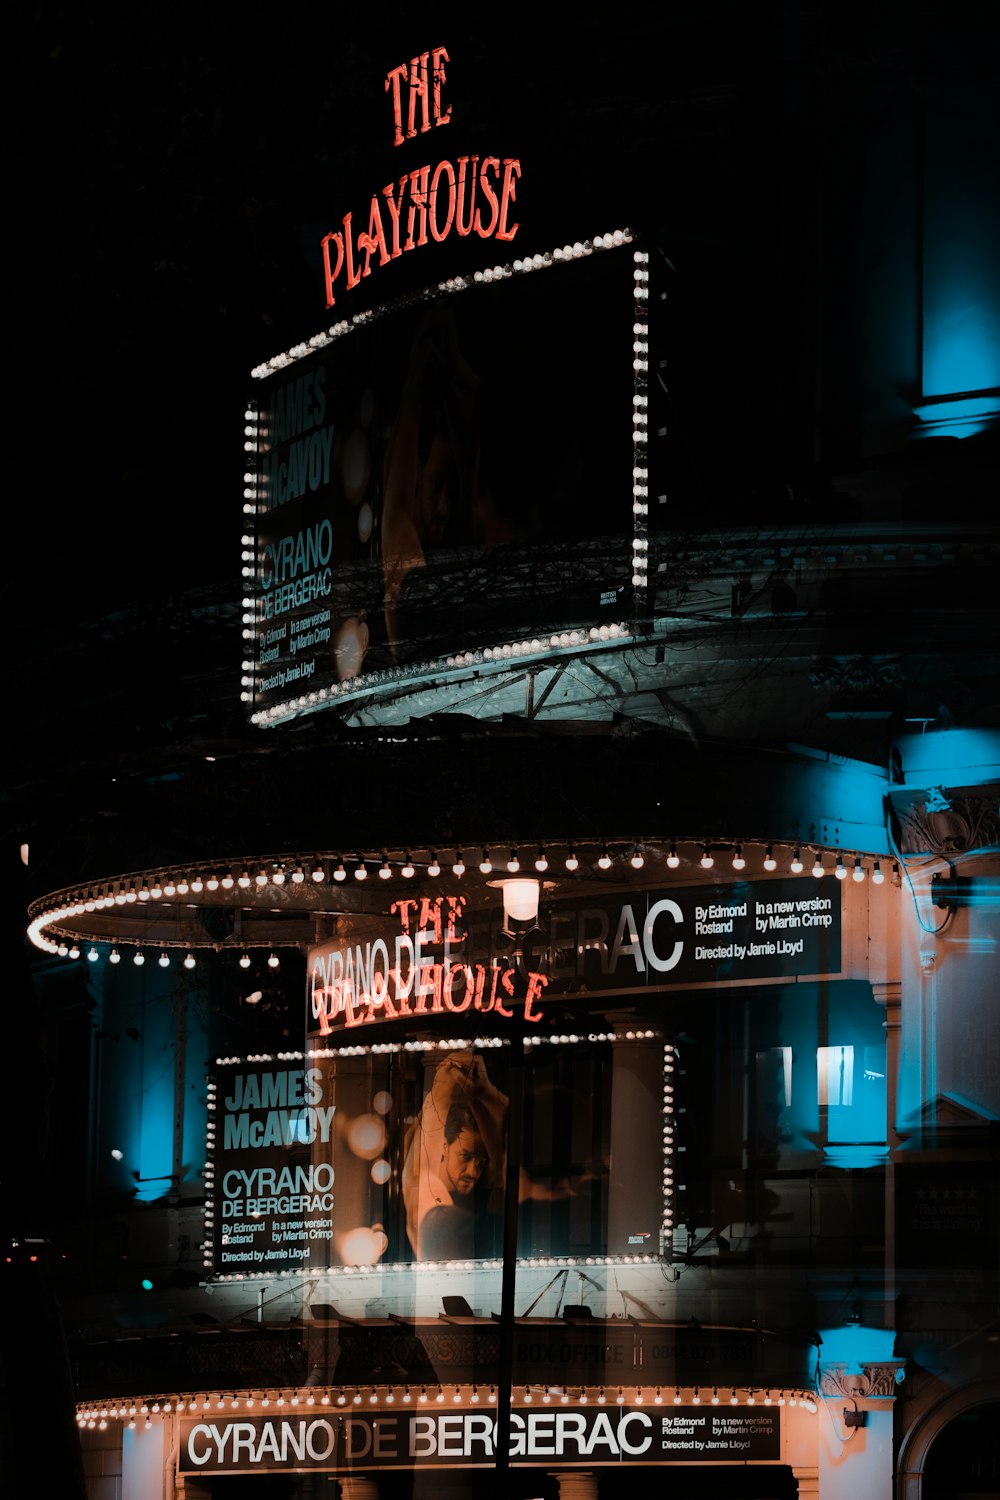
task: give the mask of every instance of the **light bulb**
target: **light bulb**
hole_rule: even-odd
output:
[[[604,846],[601,854],[597,861],[598,867],[605,870],[611,867],[612,861],[606,846]]]
[[[250,968],[251,962],[248,954],[244,952],[239,959],[239,966],[244,969]]]
[[[860,858],[856,858],[854,868],[852,872],[852,880],[857,883],[863,882],[865,878],[865,874],[862,862]]]
[[[145,957],[141,950],[137,950],[133,958],[134,965],[141,966],[145,964]]]
[[[427,871],[428,875],[434,878],[438,877],[441,872],[441,867],[436,855],[432,850],[431,858]]]
[[[404,862],[401,868],[401,874],[404,878],[409,879],[413,877],[415,871],[408,850],[405,855]]]
[[[835,869],[835,875],[838,880],[842,880],[846,878],[847,871],[842,858],[838,853]]]
[[[482,874],[489,874],[492,870],[492,863],[490,859],[488,851],[484,848],[482,852],[482,857],[479,865],[479,869]]]
[[[195,967],[195,959],[193,954],[189,952],[183,961],[184,968],[190,970]]]
[[[714,858],[708,845],[703,846],[703,852],[700,861],[701,868],[707,869],[712,868],[714,864]]]
[[[158,961],[160,967],[165,968],[169,966],[170,960],[167,952],[163,951],[160,955]]]
[[[520,868],[520,862],[515,850],[511,848],[507,864],[507,868],[510,873],[516,873]]]
[[[355,878],[359,881],[364,881],[368,875],[367,867],[362,856],[354,872]]]
[[[819,878],[823,876],[824,870],[820,854],[817,852],[814,861],[811,872],[815,878]]]
[[[548,861],[543,848],[540,846],[534,863],[537,871],[544,872],[548,867]]]
[[[342,882],[346,879],[346,871],[344,867],[342,859],[340,859],[333,873],[333,878],[335,881]]]
[[[386,855],[384,855],[379,870],[379,878],[386,880],[391,878],[392,871]]]
[[[796,849],[790,864],[790,868],[793,873],[801,873],[803,869],[803,863],[800,855],[800,851]]]
[[[461,851],[457,851],[455,861],[452,867],[453,873],[455,876],[460,878],[464,873],[466,868]]]
[[[672,843],[666,861],[668,868],[675,869],[680,865],[680,860],[676,850],[676,846]]]
[[[742,850],[742,846],[738,844],[735,848],[732,859],[732,865],[734,869],[739,870],[745,869],[746,861]]]
[[[872,875],[872,882],[877,885],[884,883],[884,874],[881,869],[879,861],[875,860]]]
[[[772,871],[776,868],[777,862],[774,856],[772,846],[768,845],[763,862],[764,869],[768,871]]]
[[[644,858],[639,847],[636,845],[630,858],[630,863],[633,868],[637,870],[641,869],[644,864]]]
[[[276,953],[272,952],[269,955],[267,962],[269,967],[273,969],[278,969],[280,966],[280,961]]]
[[[573,846],[570,847],[565,860],[565,868],[570,871],[575,871],[579,866],[579,861],[575,853]]]

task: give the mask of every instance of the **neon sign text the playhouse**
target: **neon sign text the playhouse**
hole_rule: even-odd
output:
[[[522,167],[515,157],[464,155],[411,169],[373,194],[369,203],[367,229],[355,224],[351,211],[343,216],[341,228],[326,233],[321,242],[327,308],[334,306],[336,284],[349,291],[370,275],[374,265],[382,266],[413,249],[447,239],[453,232],[462,238],[474,234],[483,239],[513,240],[520,224],[509,220]],[[451,121],[451,105],[444,106],[445,64],[451,60],[445,47],[436,47],[388,71],[384,86],[391,100],[395,146]]]

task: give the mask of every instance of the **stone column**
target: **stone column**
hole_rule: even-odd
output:
[[[598,1478],[593,1472],[568,1469],[567,1471],[552,1471],[559,1485],[559,1500],[598,1500]]]
[[[819,1492],[819,1484],[818,1469],[814,1467],[808,1468],[793,1468],[793,1473],[798,1489],[799,1500],[818,1500]]]
[[[378,1489],[377,1482],[369,1476],[349,1476],[340,1478],[341,1500],[378,1500]]]
[[[898,980],[872,984],[875,1002],[884,1009],[885,1017],[883,1024],[886,1035],[886,1140],[889,1147],[885,1163],[884,1254],[885,1275],[883,1297],[886,1318],[894,1316],[896,1292],[896,1215],[895,1192],[895,1153],[899,1143],[896,1126],[899,1118],[898,1084],[901,1031],[901,984]]]
[[[841,1363],[821,1364],[820,1393],[829,1420],[820,1425],[819,1467],[825,1500],[853,1500],[862,1493],[866,1500],[893,1500],[893,1412],[897,1384],[906,1362],[895,1358],[876,1362],[858,1361],[854,1367]],[[847,1426],[849,1416],[853,1425]]]

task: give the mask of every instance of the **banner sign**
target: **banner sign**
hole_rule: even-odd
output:
[[[618,247],[531,275],[397,305],[262,379],[252,399],[257,434],[248,474],[255,501],[255,535],[245,541],[255,607],[253,706],[259,712],[311,693],[323,695],[358,677],[477,648],[626,618],[631,597],[633,325],[633,251]]]
[[[262,1276],[282,1271],[311,1272],[331,1266],[490,1260],[503,1254],[511,1049],[500,1045],[486,1049],[363,1055],[332,1053],[299,1062],[230,1060],[216,1066],[209,1124],[210,1191],[206,1229],[216,1275]],[[525,1058],[517,1254],[605,1255],[659,1250],[663,1206],[661,1119],[658,1104],[643,1121],[639,1141],[633,1116],[623,1124],[613,1109],[614,1047],[595,1038],[567,1049],[555,1076],[549,1056]],[[663,1048],[638,1042],[617,1057],[642,1097],[656,1102],[662,1094]],[[629,1171],[612,1172],[612,1160],[630,1161]]]
[[[334,1472],[422,1467],[490,1467],[495,1461],[497,1419],[491,1407],[441,1410],[430,1408],[378,1413],[281,1413],[182,1419],[178,1472],[184,1475],[316,1470]],[[700,1406],[561,1405],[514,1409],[510,1414],[510,1463],[523,1466],[555,1461],[563,1465],[777,1462],[780,1455],[779,1410]]]
[[[328,1262],[334,1202],[333,1124],[336,1111],[330,1078],[318,1067],[271,1064],[225,1063],[215,1069],[215,1179],[217,1194],[214,1245],[214,1265],[221,1273],[274,1272],[301,1268],[311,1259]]]
[[[841,964],[841,892],[839,882],[774,879],[631,893],[588,902],[551,902],[542,906],[538,927],[523,939],[521,963],[525,1021],[541,1022],[547,996],[743,980],[768,981],[839,972]],[[394,902],[382,933],[350,942],[332,941],[309,950],[309,1034],[321,1036],[387,1021],[469,1012],[508,1015],[515,987],[509,944],[500,931],[502,917],[465,912],[464,896]]]

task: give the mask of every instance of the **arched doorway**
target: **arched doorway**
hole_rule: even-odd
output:
[[[953,1417],[933,1441],[924,1470],[922,1500],[983,1500],[1000,1496],[1000,1401],[973,1406]]]
[[[1000,1495],[1000,1383],[990,1379],[956,1390],[925,1412],[911,1427],[901,1445],[897,1467],[897,1500],[991,1500]]]

